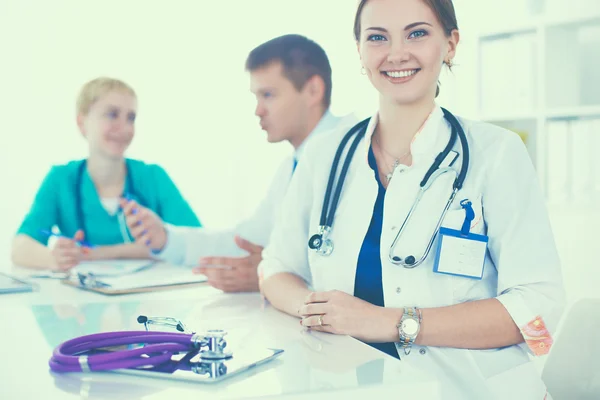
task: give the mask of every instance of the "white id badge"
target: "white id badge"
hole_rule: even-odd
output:
[[[446,228],[440,228],[439,234],[440,238],[436,257],[434,265],[434,272],[476,279],[482,279],[488,240],[487,236],[470,233],[464,236],[459,230],[454,230]]]
[[[470,233],[470,225],[475,215],[472,206],[472,202],[467,199],[463,199],[460,204],[465,211],[465,218],[461,230],[457,230],[446,228],[440,228],[438,247],[433,271],[439,273],[476,279],[482,279],[488,240],[488,236]]]

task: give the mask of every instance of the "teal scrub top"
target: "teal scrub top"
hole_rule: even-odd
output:
[[[81,204],[86,231],[85,236],[86,241],[94,245],[114,245],[124,243],[117,214],[113,215],[109,214],[102,204],[88,170],[84,168],[80,184],[77,183],[80,167],[85,160],[76,160],[66,164],[53,166],[42,182],[29,211],[16,234],[24,234],[45,245],[48,243],[48,237],[43,231],[50,231],[55,225],[63,236],[72,237],[80,227],[76,201],[77,197],[76,192],[80,185]],[[128,177],[125,180],[124,191],[134,200],[153,211],[166,223],[178,226],[201,227],[200,221],[165,170],[156,164],[147,164],[138,160],[126,159]]]

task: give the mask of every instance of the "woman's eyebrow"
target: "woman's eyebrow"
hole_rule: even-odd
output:
[[[429,23],[425,22],[416,22],[408,25],[403,29],[405,30],[409,30],[417,26],[422,25],[424,25],[433,26]],[[382,27],[370,27],[365,30],[371,30],[383,32],[387,32],[387,29],[386,29]]]

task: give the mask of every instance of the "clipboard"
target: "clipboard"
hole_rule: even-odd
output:
[[[36,285],[27,281],[21,279],[11,275],[0,272],[0,294],[31,292],[36,289]]]
[[[186,267],[178,266],[167,263],[150,261],[144,266],[131,272],[122,274],[112,274],[104,275],[96,273],[92,271],[84,272],[79,272],[75,271],[66,279],[62,280],[62,283],[73,287],[106,295],[118,295],[170,290],[178,288],[185,288],[194,286],[205,285],[207,280],[207,276],[193,274],[191,270]]]

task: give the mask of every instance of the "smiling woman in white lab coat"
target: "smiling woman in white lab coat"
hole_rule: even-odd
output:
[[[420,265],[410,268],[400,265],[387,255],[412,206],[424,175],[451,139],[451,127],[441,108],[435,102],[438,76],[443,65],[451,66],[459,39],[456,17],[451,0],[364,0],[359,3],[355,24],[355,34],[363,70],[380,94],[379,109],[369,122],[347,172],[328,238],[334,245],[331,255],[324,255],[306,246],[310,238],[319,231],[321,212],[334,155],[345,132],[321,138],[308,145],[287,193],[279,219],[259,267],[262,292],[274,307],[301,318],[302,325],[316,330],[353,336],[416,367],[440,369],[473,396],[543,399],[547,392],[528,355],[545,355],[553,343],[552,335],[562,312],[564,297],[560,266],[541,190],[524,144],[516,134],[496,126],[459,118],[471,156],[467,158],[461,140],[457,140],[444,163],[458,172],[465,161],[469,167],[463,186],[449,206],[438,233],[436,227],[450,196],[456,174],[446,173],[433,180],[396,243],[393,254],[413,254],[419,260],[433,232],[437,233],[431,250]]]

